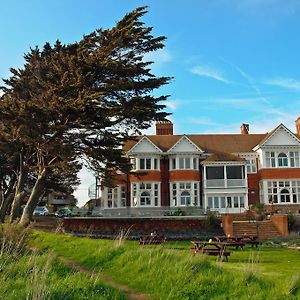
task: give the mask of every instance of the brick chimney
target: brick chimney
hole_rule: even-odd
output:
[[[249,134],[249,124],[247,124],[243,123],[240,128],[240,133],[243,134]]]
[[[295,122],[296,124],[296,133],[300,135],[300,117],[299,116]]]
[[[163,120],[165,121],[157,121],[156,124],[156,135],[173,135],[173,124],[172,122],[168,120]]]

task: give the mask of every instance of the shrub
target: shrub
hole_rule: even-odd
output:
[[[289,230],[293,229],[294,226],[296,222],[296,218],[295,217],[292,213],[288,213],[287,218],[288,216],[288,228]]]
[[[11,224],[6,224],[1,226],[0,229],[0,256],[1,256],[5,253],[7,254],[18,255],[24,252],[25,251],[29,241],[29,236],[32,228],[28,227],[24,228],[24,227],[14,223]]]
[[[216,214],[215,212],[208,212],[207,215],[206,221],[206,225],[209,229],[213,229],[221,227],[220,226],[220,220]]]

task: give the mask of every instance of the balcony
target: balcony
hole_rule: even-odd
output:
[[[245,187],[247,186],[247,182],[246,179],[207,179],[209,180],[204,180],[204,187],[207,188],[232,188],[241,187]]]

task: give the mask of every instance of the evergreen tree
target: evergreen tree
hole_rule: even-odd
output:
[[[151,73],[150,67],[152,63],[144,61],[144,55],[162,48],[165,37],[155,37],[151,35],[152,28],[144,26],[140,19],[146,12],[146,7],[141,7],[128,14],[112,28],[105,30],[99,29],[84,37],[78,42],[64,46],[58,41],[52,46],[47,42],[42,49],[35,48],[25,55],[25,66],[21,69],[11,69],[12,76],[5,81],[4,95],[0,104],[0,120],[4,127],[11,127],[18,135],[18,142],[26,153],[26,158],[23,156],[31,171],[35,172],[36,180],[20,222],[25,225],[30,221],[34,208],[44,190],[48,178],[59,172],[67,173],[69,165],[81,159],[85,160],[90,167],[108,179],[111,175],[111,170],[118,169],[126,172],[131,168],[128,160],[122,156],[121,145],[130,138],[130,134],[149,127],[154,120],[163,120],[168,114],[162,111],[165,107],[163,103],[167,96],[154,97],[152,92],[170,81],[170,77],[158,77]]]

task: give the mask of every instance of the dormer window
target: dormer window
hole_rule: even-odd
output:
[[[287,167],[288,165],[288,158],[286,154],[284,153],[279,153],[278,156],[278,166],[281,167]]]
[[[293,167],[299,167],[299,152],[290,152],[290,166]]]
[[[140,158],[140,169],[143,170],[150,170],[151,168],[151,158]]]
[[[266,163],[267,167],[271,168],[275,167],[276,163],[275,156],[275,152],[266,152]]]
[[[199,169],[199,161],[198,157],[186,156],[178,156],[170,159],[170,169],[173,170],[186,170],[190,169],[197,170]]]
[[[131,162],[133,169],[134,170],[159,170],[160,168],[160,162],[159,158],[153,157],[139,157],[137,158],[133,158],[132,157]]]

